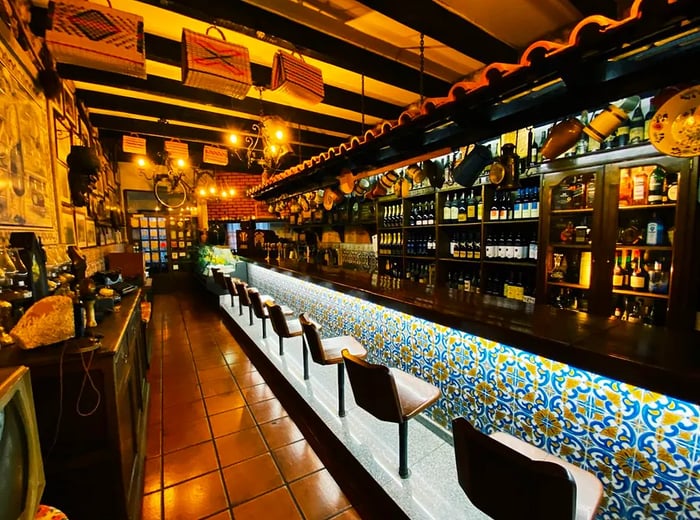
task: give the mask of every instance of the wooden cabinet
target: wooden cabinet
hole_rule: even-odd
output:
[[[0,366],[27,365],[30,369],[47,485],[42,502],[54,505],[66,513],[71,520],[112,519],[140,519],[149,388],[146,378],[147,356],[139,305],[141,296],[140,290],[123,298],[120,311],[107,315],[95,331],[104,335],[101,348],[92,352],[76,353],[57,345],[29,351],[7,348],[0,350]]]

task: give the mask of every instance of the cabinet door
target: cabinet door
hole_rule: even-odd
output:
[[[543,208],[540,224],[540,234],[542,246],[539,257],[540,263],[545,266],[539,269],[539,300],[561,308],[606,315],[608,309],[604,307],[606,290],[601,285],[603,274],[598,266],[605,263],[604,205],[603,166],[577,169],[546,175],[543,181]]]
[[[129,330],[124,339],[115,359],[117,376],[116,401],[119,426],[119,443],[121,462],[121,472],[123,487],[127,498],[130,494],[138,455],[139,427],[143,404],[141,400],[141,384],[135,365],[138,361],[136,357],[135,344],[135,338],[132,330]]]

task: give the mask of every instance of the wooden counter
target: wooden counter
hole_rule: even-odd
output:
[[[431,288],[408,281],[372,277],[369,273],[329,268],[302,262],[271,264],[255,260],[247,261],[280,272],[292,274],[298,278],[414,316],[521,349],[525,351],[669,396],[700,404],[700,333],[693,331],[678,331],[660,327],[652,327],[562,310],[546,305],[534,305],[492,296],[461,292],[439,287]]]
[[[60,344],[24,351],[14,347],[0,349],[0,366],[27,365],[30,370],[47,486],[41,502],[58,507],[72,520],[100,518],[133,520],[140,518],[149,388],[146,378],[147,352],[140,311],[141,290],[123,297],[120,310],[106,315],[94,331],[103,336],[100,348],[92,352],[74,353]]]

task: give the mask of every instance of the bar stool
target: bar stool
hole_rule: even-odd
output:
[[[341,354],[345,361],[352,390],[358,405],[378,419],[384,421],[398,423],[399,427],[399,476],[404,479],[410,476],[408,465],[408,420],[415,416],[437,401],[440,396],[440,390],[432,384],[398,369],[376,364],[369,363],[344,349]]]
[[[594,518],[603,496],[603,486],[596,476],[547,452],[504,432],[497,432],[491,435],[480,432],[463,417],[458,417],[452,422],[457,470],[459,483],[472,503],[483,512],[497,520],[523,517],[523,511],[530,511],[529,517],[545,520],[590,520]]]
[[[266,339],[266,323],[269,316],[267,303],[274,303],[274,300],[268,296],[261,296],[257,289],[249,287],[247,291],[250,302],[250,306],[255,316],[261,320],[262,326],[262,337]],[[284,316],[289,316],[293,315],[293,311],[289,308],[285,306],[280,306]]]
[[[247,295],[247,284],[242,281],[233,281],[234,288],[239,299],[239,316],[243,316],[243,306],[250,307],[250,301]],[[252,324],[252,312],[251,314],[251,326]]]
[[[336,364],[338,376],[338,415],[343,418],[346,414],[345,410],[344,387],[344,365],[341,350],[345,349],[359,358],[365,358],[367,355],[367,351],[356,339],[351,336],[341,336],[321,339],[317,325],[304,312],[298,317],[312,358],[315,363],[322,365],[329,365]]]
[[[288,320],[285,315],[282,307],[274,302],[266,302],[266,305],[272,327],[279,339],[279,356],[284,355],[284,350],[283,343],[285,338],[301,337],[302,341],[303,355],[303,374],[304,380],[309,380],[308,363],[308,348],[301,324],[298,320]],[[319,327],[316,323],[317,329]]]
[[[226,276],[225,275],[224,280],[225,284],[230,296],[231,300],[231,307],[233,308],[235,304],[234,303],[234,297],[237,296],[236,287],[235,289],[234,281],[238,281],[240,282],[241,281],[237,279],[235,280],[230,277]]]
[[[223,272],[221,272],[219,268],[211,268],[211,272],[212,272],[215,283],[222,289],[226,290],[227,288],[224,279],[225,278]]]

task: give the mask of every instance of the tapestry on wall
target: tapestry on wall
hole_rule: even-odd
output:
[[[53,180],[50,160],[48,123],[44,94],[35,90],[31,77],[9,49],[4,41],[0,39],[0,226],[18,226],[26,228],[56,228],[56,217]]]

